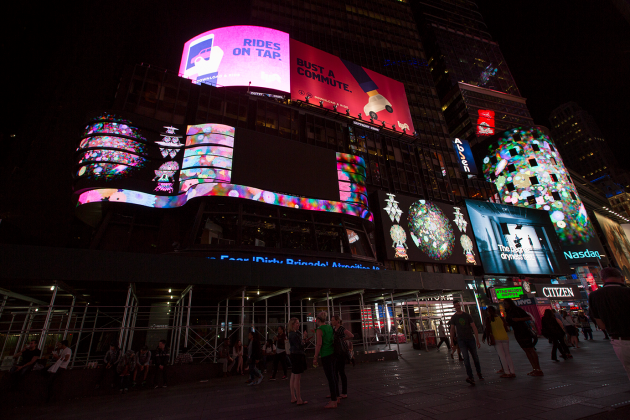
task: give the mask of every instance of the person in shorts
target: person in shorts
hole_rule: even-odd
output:
[[[304,334],[300,334],[299,328],[300,324],[298,319],[294,317],[289,320],[289,331],[290,357],[292,365],[292,372],[290,378],[290,382],[291,402],[301,405],[309,403],[301,398],[301,391],[300,387],[301,383],[301,374],[307,369],[307,363],[304,348],[304,335],[307,333],[304,330]]]

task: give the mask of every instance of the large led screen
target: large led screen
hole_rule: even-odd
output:
[[[359,156],[320,149],[314,151],[297,144],[273,143],[255,133],[220,124],[200,124],[186,127],[184,145],[179,141],[184,135],[177,135],[177,127],[167,127],[154,147],[166,160],[160,162],[149,174],[140,172],[115,188],[101,188],[96,184],[77,192],[77,206],[106,202],[120,202],[158,208],[173,208],[183,206],[192,198],[221,196],[246,199],[289,208],[348,214],[372,221],[373,217],[368,208],[365,161]],[[278,154],[269,162],[260,161],[270,157],[271,152]],[[129,146],[126,142],[118,142],[117,146],[123,148]],[[254,144],[257,139],[264,143],[262,148]],[[136,189],[137,184],[144,187]]]
[[[398,130],[406,129],[407,133],[412,134],[414,130],[403,84],[397,81],[315,48],[291,39],[291,99],[303,101],[308,97],[311,104],[317,105],[321,102],[322,107],[351,115],[355,117],[361,116],[364,120],[372,119],[379,125],[384,122],[388,128],[394,127]]]
[[[606,238],[609,247],[618,266],[621,270],[626,279],[626,283],[630,284],[630,242],[628,239],[622,226],[614,221],[598,213],[595,213],[596,218]]]
[[[194,37],[185,44],[179,71],[180,75],[198,84],[203,83],[215,86],[247,86],[267,88],[289,93],[290,89],[290,55],[289,34],[269,28],[250,26],[232,26],[212,30]]]
[[[481,261],[486,273],[491,274],[546,274],[567,274],[571,271],[566,261],[561,255],[560,242],[550,220],[547,212],[525,208],[471,200],[466,200],[466,205],[476,240]]]
[[[234,166],[232,170],[232,182],[242,185],[252,185],[262,189],[290,194],[296,194],[314,198],[338,201],[340,197],[338,179],[336,154],[334,150],[326,149],[241,128],[237,128],[237,146],[234,150]]]
[[[600,259],[602,264],[606,263],[603,250],[583,204],[563,162],[551,139],[539,130],[532,127],[523,127],[509,130],[496,136],[487,147],[482,157],[484,178],[495,184],[502,202],[511,205],[546,210],[562,244],[563,256],[570,264],[596,263]]]
[[[438,262],[465,265],[463,264],[477,265],[479,261],[468,216],[464,206],[454,206],[442,203],[428,201],[398,194],[392,194],[379,191],[377,195],[379,202],[380,212],[386,247],[386,253],[389,260],[401,259],[422,262]]]

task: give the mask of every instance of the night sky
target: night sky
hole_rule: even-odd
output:
[[[630,23],[624,19],[609,0],[576,1],[562,0],[512,0],[506,1],[478,0],[479,8],[494,39],[500,46],[522,96],[526,97],[528,107],[536,123],[549,126],[549,113],[564,102],[574,101],[593,116],[613,150],[623,152],[616,153],[620,164],[630,171],[630,164],[627,158],[630,154],[627,129],[630,112]]]

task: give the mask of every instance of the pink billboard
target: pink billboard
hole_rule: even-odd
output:
[[[290,69],[289,34],[269,28],[250,26],[232,26],[212,30],[194,37],[185,44],[179,71],[180,75],[191,80],[197,84],[203,83],[215,86],[248,86],[272,89],[288,93],[290,89]]]
[[[411,134],[414,130],[403,84],[392,79],[320,50],[291,39],[291,99],[304,101],[308,95],[310,104],[317,104],[321,102],[323,107],[336,110],[356,117],[360,116],[366,120],[372,119],[379,124],[386,123],[387,128],[394,126],[398,130],[404,129]]]

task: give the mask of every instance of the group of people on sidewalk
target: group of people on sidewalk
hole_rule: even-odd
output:
[[[516,341],[526,355],[533,369],[527,376],[544,376],[535,347],[538,340],[538,334],[531,315],[517,305],[510,299],[504,299],[505,318],[492,306],[488,306],[484,319],[485,328],[482,341],[495,347],[502,367],[498,372],[502,378],[516,378],[514,365],[509,349],[509,339],[507,333],[511,326]],[[630,307],[630,288],[626,287],[622,274],[616,268],[605,268],[600,273],[605,286],[593,292],[589,295],[589,305],[592,316],[597,326],[605,335],[604,339],[610,339],[616,354],[622,363],[630,379],[630,325],[624,318],[625,309]],[[557,350],[565,360],[573,358],[569,347],[580,348],[578,327],[582,329],[585,340],[593,340],[591,320],[583,311],[574,318],[564,310],[559,313],[551,309],[546,309],[541,321],[542,334],[552,345],[551,360],[558,362]],[[467,375],[466,383],[475,384],[470,358],[472,356],[478,379],[483,381],[477,350],[481,345],[478,332],[471,316],[462,311],[461,301],[454,301],[455,313],[449,321],[452,350],[451,357],[457,348],[462,353]],[[440,339],[438,349],[443,342],[450,348],[444,327],[441,323],[438,329]]]

